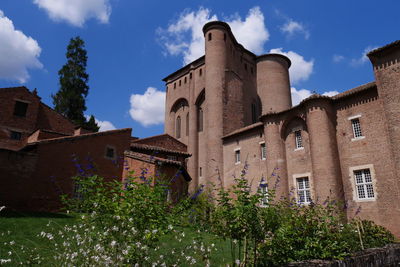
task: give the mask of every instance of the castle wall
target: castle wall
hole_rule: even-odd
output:
[[[240,178],[243,171],[244,172],[244,176],[250,183],[252,192],[257,192],[262,177],[267,178],[268,175],[266,165],[266,159],[261,159],[261,143],[265,143],[265,140],[262,126],[246,132],[242,134],[226,138],[224,141],[223,151],[224,155],[224,184],[227,189],[233,185],[234,185],[234,178]],[[235,162],[235,151],[239,149],[240,151],[241,160],[239,164]]]
[[[288,183],[289,197],[297,197],[296,192],[297,185],[296,183],[296,179],[302,177],[309,177],[310,184],[312,197],[316,195],[313,189],[313,184],[314,184],[312,172],[312,166],[310,150],[310,139],[307,128],[306,124],[303,118],[299,118],[304,116],[302,112],[294,116],[292,119],[286,120],[287,124],[281,131],[282,137],[284,139],[286,160],[287,164]],[[295,131],[301,131],[302,141],[303,148],[296,148],[295,137]]]

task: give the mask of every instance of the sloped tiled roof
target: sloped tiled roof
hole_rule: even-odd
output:
[[[375,49],[367,53],[367,56],[370,56],[381,52],[389,48],[396,47],[396,46],[400,46],[400,40],[397,40],[393,42],[383,46]]]
[[[112,130],[100,132],[83,134],[75,136],[71,136],[59,137],[48,139],[41,140],[30,143],[26,146],[31,146],[39,144],[44,144],[62,142],[66,142],[75,140],[84,139],[96,136],[101,136],[113,134],[120,132],[130,131],[133,129],[129,128],[124,128],[122,129]]]
[[[135,142],[131,142],[131,148],[135,149],[139,149],[151,151],[156,151],[170,153],[180,155],[187,157],[189,157],[192,155],[188,153],[176,150],[168,149],[162,147],[149,145],[137,143]]]
[[[262,122],[259,122],[252,124],[236,130],[222,137],[222,139],[223,139],[239,134],[247,131],[253,129],[263,126],[263,124]]]
[[[346,91],[338,94],[337,95],[330,97],[335,100],[343,98],[369,89],[376,87],[376,83],[374,82],[370,82],[365,84],[364,84]]]

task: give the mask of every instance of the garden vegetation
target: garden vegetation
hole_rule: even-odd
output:
[[[371,222],[355,218],[347,222],[344,215],[344,205],[328,199],[321,203],[312,203],[308,205],[299,205],[295,199],[276,199],[272,189],[262,190],[255,194],[250,192],[250,186],[246,175],[247,165],[241,175],[235,179],[235,185],[229,189],[216,189],[211,186],[201,187],[192,195],[174,204],[167,201],[168,184],[158,179],[153,187],[152,177],[132,177],[128,183],[106,182],[97,175],[75,177],[76,182],[79,186],[79,197],[63,196],[68,212],[74,219],[71,223],[61,225],[51,222],[38,233],[38,238],[46,241],[40,246],[34,242],[21,245],[5,237],[12,237],[14,233],[6,232],[1,233],[1,240],[10,240],[0,246],[0,265],[20,265],[27,266],[37,264],[44,266],[280,266],[289,262],[313,259],[342,259],[357,251],[368,248],[383,246],[394,241],[394,237],[388,230]]]

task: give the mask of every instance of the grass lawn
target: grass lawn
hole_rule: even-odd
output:
[[[40,250],[44,253],[51,254],[51,248],[48,247],[49,244],[42,238],[37,237],[39,234],[47,229],[46,225],[50,222],[58,225],[62,227],[65,225],[74,223],[75,219],[65,214],[49,213],[26,213],[2,211],[0,215],[0,259],[12,259],[13,261],[21,259],[22,260],[28,259],[20,253],[16,254],[16,246],[19,247],[23,246],[29,249],[35,248]],[[15,241],[15,245],[10,246],[9,242]],[[12,266],[15,264],[10,264],[6,266]],[[8,255],[11,250],[12,255]]]
[[[29,260],[28,255],[32,253],[15,253],[20,251],[20,247],[24,246],[26,251],[30,252],[34,249],[38,250],[41,255],[51,256],[53,252],[52,244],[47,241],[43,238],[37,237],[41,232],[50,229],[46,226],[50,221],[53,226],[61,228],[66,225],[71,225],[76,222],[76,218],[60,213],[26,213],[6,212],[2,211],[0,217],[0,259],[11,259],[13,262],[4,264],[4,266],[16,266],[16,262]],[[211,257],[212,266],[225,266],[231,262],[230,245],[229,241],[225,241],[207,233],[202,233],[201,238],[209,244],[214,243],[217,250],[212,250]],[[185,231],[185,236],[180,243],[171,235],[167,235],[162,237],[159,245],[160,249],[155,253],[168,257],[167,251],[171,251],[171,247],[176,248],[176,251],[182,251],[192,244],[192,240],[198,235],[195,231],[189,228],[179,229]],[[57,262],[47,262],[39,264],[42,266],[56,266],[63,263]],[[14,240],[14,245],[8,244]],[[204,266],[204,263],[202,263],[196,266]],[[12,254],[9,255],[10,250]]]

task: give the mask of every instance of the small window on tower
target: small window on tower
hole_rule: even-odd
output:
[[[109,159],[115,159],[115,148],[108,146],[106,148],[105,157]]]
[[[301,131],[299,130],[297,131],[295,131],[295,148],[297,149],[301,149],[303,148],[302,139]]]
[[[11,131],[11,133],[10,138],[14,140],[21,140],[22,136],[21,132]]]
[[[184,82],[186,85],[187,81],[187,77],[184,78]]]
[[[210,32],[208,35],[208,41],[211,41],[212,39],[212,34]]]
[[[192,73],[189,74],[189,79],[192,79]]]
[[[359,118],[355,118],[357,119],[352,119],[351,121],[352,125],[353,133],[354,138],[361,138],[363,137],[361,129],[360,121]]]
[[[202,132],[203,130],[203,111],[201,107],[199,107],[198,112],[198,132]]]
[[[28,105],[29,104],[24,102],[18,101],[15,102],[14,110],[14,114],[15,116],[24,117],[26,116]]]
[[[256,104],[254,103],[253,102],[251,106],[252,118],[252,123],[256,123],[257,121],[257,113]]]
[[[239,164],[241,161],[240,153],[240,149],[239,149],[235,151],[235,164]]]
[[[266,145],[265,143],[261,143],[260,145],[261,155],[261,159],[264,160],[266,159]]]
[[[200,69],[199,72],[199,76],[202,76],[202,69]]]

